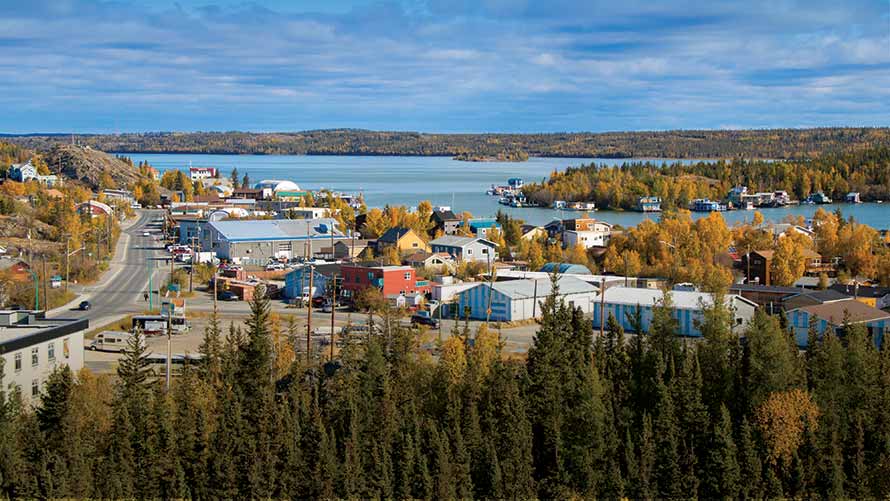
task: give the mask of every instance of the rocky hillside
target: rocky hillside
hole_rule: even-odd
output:
[[[95,149],[67,144],[60,144],[52,147],[45,155],[46,162],[52,172],[83,183],[94,189],[98,189],[105,174],[109,175],[118,188],[125,188],[138,179],[138,172],[134,167],[114,156]]]

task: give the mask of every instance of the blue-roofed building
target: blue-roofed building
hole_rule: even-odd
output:
[[[607,321],[609,314],[613,315],[626,332],[638,333],[633,320],[639,309],[642,333],[648,333],[651,325],[654,307],[662,302],[664,296],[662,290],[613,286],[606,289],[604,302],[605,310],[605,319],[601,315],[600,298],[598,294],[593,311],[593,327],[599,329],[601,321]],[[702,321],[703,307],[713,305],[713,295],[707,293],[688,291],[670,291],[672,315],[677,322],[677,334],[686,337],[702,337],[698,324]],[[740,333],[750,321],[757,306],[754,302],[737,295],[729,294],[724,296],[724,300],[733,313],[733,328],[736,333]]]
[[[540,272],[552,273],[555,271],[561,274],[571,274],[592,275],[592,272],[585,266],[577,264],[567,263],[560,263],[548,262],[541,268]]]
[[[280,220],[235,220],[209,221],[201,225],[198,235],[201,243],[201,250],[215,252],[218,258],[241,264],[263,265],[271,258],[289,258],[307,256],[312,257],[324,247],[330,247],[333,241],[346,240],[347,236],[338,230],[336,220],[332,218],[316,218],[318,219]]]
[[[500,224],[494,219],[470,219],[466,224],[468,225],[472,234],[480,238],[488,238],[488,232],[492,229],[502,230]]]

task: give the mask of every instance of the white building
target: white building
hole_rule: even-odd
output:
[[[552,282],[550,278],[544,279],[529,279],[490,283],[482,282],[459,293],[459,310],[461,317],[468,307],[471,319],[487,319],[489,304],[491,309],[490,320],[497,321],[516,321],[536,318],[541,315],[541,304],[550,293]],[[585,313],[592,314],[598,288],[581,280],[568,276],[562,276],[558,278],[559,296],[573,308],[579,308]]]
[[[198,181],[211,178],[217,177],[218,173],[217,169],[213,167],[190,167],[189,170],[190,179],[193,181]]]
[[[285,211],[288,217],[296,219],[314,219],[327,217],[331,214],[331,209],[322,207],[292,207],[285,209]]]
[[[47,377],[57,368],[66,365],[76,372],[83,368],[84,354],[84,332],[89,328],[88,320],[59,320],[40,318],[44,312],[18,311],[0,311],[0,356],[3,360],[3,376],[0,384],[3,388],[18,387],[26,402],[34,402],[39,396]]]
[[[610,238],[611,231],[585,231],[568,230],[563,233],[563,241],[566,248],[571,248],[580,245],[586,249],[593,247],[603,247],[607,246]]]
[[[31,180],[35,180],[51,188],[59,184],[58,176],[52,175],[40,175],[35,167],[30,160],[28,162],[21,164],[14,164],[9,168],[7,176],[11,179],[20,182],[26,182]]]
[[[286,192],[297,192],[301,191],[300,186],[291,181],[285,180],[265,179],[267,180],[262,180],[255,185],[255,189],[270,189],[274,193],[283,191]]]

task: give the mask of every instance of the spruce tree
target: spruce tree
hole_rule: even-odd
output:
[[[740,494],[739,488],[740,482],[754,479],[741,479],[741,473],[737,458],[738,453],[733,436],[731,417],[726,406],[721,406],[719,418],[713,425],[707,450],[705,466],[702,470],[704,476],[702,488],[702,497],[706,499],[737,499]]]

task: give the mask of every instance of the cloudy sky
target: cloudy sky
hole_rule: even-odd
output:
[[[105,132],[183,130],[285,131],[341,127],[450,132],[509,131],[595,131],[855,125],[890,126],[890,0],[765,0],[727,1],[558,0],[286,1],[259,2],[191,0],[0,0],[0,132]]]

